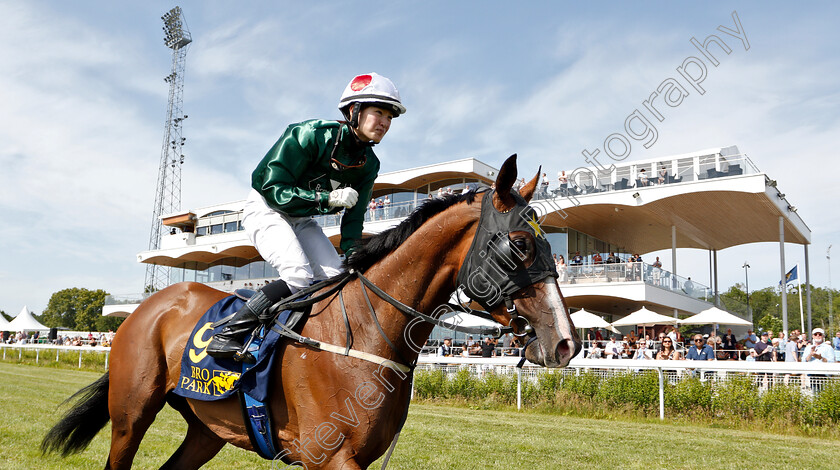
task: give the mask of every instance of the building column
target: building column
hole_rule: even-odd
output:
[[[714,304],[716,307],[720,307],[720,301],[718,283],[718,274],[717,253],[717,249],[712,250],[713,254],[713,266],[714,278],[713,282],[714,296]]]
[[[679,287],[677,277],[677,268],[676,245],[676,228],[673,224],[671,228],[672,248],[672,274],[673,276],[671,289],[678,289]],[[678,309],[674,307],[674,318],[678,318]]]
[[[786,272],[785,262],[784,231],[784,216],[779,216],[779,229],[780,251],[780,269],[781,273],[780,278],[780,283],[782,287],[781,292],[782,314],[783,329],[786,339],[788,336],[788,320],[787,297],[785,278]]]
[[[807,320],[809,336],[813,328],[812,324],[811,303],[811,287],[809,269],[809,256],[808,243],[804,244],[805,266],[806,294],[806,304]],[[827,340],[832,332],[828,331],[825,338]]]

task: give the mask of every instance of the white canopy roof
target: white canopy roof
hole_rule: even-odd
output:
[[[598,316],[589,312],[584,309],[581,309],[571,314],[570,316],[576,328],[609,328],[610,323]]]
[[[45,326],[36,320],[29,311],[27,306],[24,306],[21,311],[8,325],[9,331],[22,331],[49,330],[50,328]]]
[[[571,314],[570,316],[576,328],[605,328],[615,333],[619,333],[619,331],[605,320],[602,318],[583,309],[580,310]]]
[[[0,316],[0,331],[12,331],[7,326],[11,323],[7,320],[2,316]]]
[[[688,318],[679,322],[683,324],[712,324],[735,325],[752,325],[752,323],[716,307],[712,307]]]
[[[483,326],[496,327],[500,325],[493,321],[482,318],[462,312],[442,320],[447,323],[467,327],[479,327]]]
[[[642,307],[641,309],[631,314],[612,323],[613,326],[628,326],[632,325],[649,326],[664,324],[674,325],[679,321],[674,318],[659,314]]]

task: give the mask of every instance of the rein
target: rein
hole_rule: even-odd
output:
[[[465,327],[449,323],[418,311],[401,302],[377,286],[360,272],[352,269],[344,277],[330,279],[313,285],[276,304],[271,308],[275,311],[306,308],[333,295],[338,292],[340,305],[347,333],[346,345],[342,347],[303,336],[279,322],[275,322],[273,328],[276,332],[297,342],[315,348],[380,364],[387,364],[405,372],[413,371],[415,364],[405,365],[409,363],[387,336],[378,319],[367,292],[366,288],[404,314],[444,328],[469,334],[498,337],[509,332],[514,332],[511,326],[481,327]],[[402,363],[397,363],[385,358],[351,348],[352,340],[348,318],[343,297],[343,289],[354,277],[358,278],[361,284],[363,296],[368,307],[372,318],[380,334]],[[484,318],[493,319],[488,312],[469,309],[468,313]],[[333,286],[321,294],[302,300],[296,300],[302,297],[323,290],[329,286]]]

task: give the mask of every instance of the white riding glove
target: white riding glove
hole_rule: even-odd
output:
[[[358,202],[358,192],[352,188],[348,187],[346,188],[339,189],[332,191],[329,195],[329,199],[328,203],[329,207],[340,207],[351,208]]]

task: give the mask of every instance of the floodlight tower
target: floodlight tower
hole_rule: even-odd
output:
[[[149,244],[149,250],[159,249],[162,236],[168,232],[162,223],[161,216],[179,211],[181,202],[181,166],[184,161],[182,149],[186,139],[182,135],[182,123],[188,116],[182,112],[185,60],[187,49],[192,40],[180,7],[176,6],[162,16],[165,45],[172,50],[172,72],[163,79],[170,86],[164,136],[160,160],[159,171]],[[169,285],[169,267],[151,264],[147,266],[144,290],[158,290]]]

